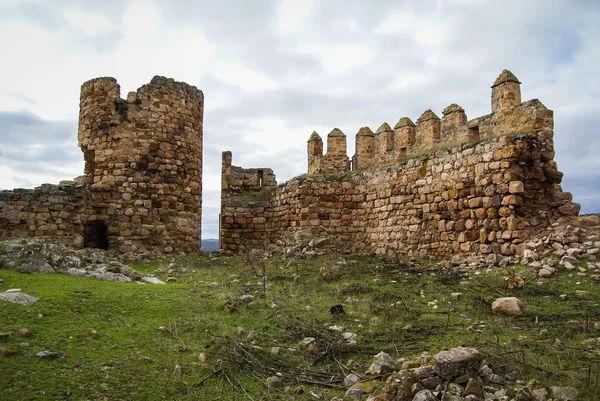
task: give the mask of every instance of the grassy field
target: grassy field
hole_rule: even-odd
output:
[[[600,290],[588,277],[564,270],[541,286],[530,267],[515,266],[509,269],[524,276],[524,289],[512,294],[505,290],[506,270],[474,270],[465,275],[432,264],[350,257],[328,256],[299,261],[250,261],[242,258],[205,256],[132,264],[139,271],[177,279],[165,285],[109,282],[57,274],[25,274],[0,269],[1,289],[20,288],[26,293],[41,298],[36,304],[26,306],[0,303],[0,333],[11,334],[0,340],[0,347],[16,350],[17,355],[0,357],[0,400],[251,400],[315,400],[317,394],[325,400],[344,396],[342,378],[352,371],[363,377],[374,355],[383,349],[394,358],[414,359],[426,351],[432,354],[459,345],[473,346],[486,353],[498,371],[517,371],[523,380],[537,379],[541,385],[571,385],[579,387],[583,400],[600,400],[599,368],[600,346],[582,344],[583,340],[600,336],[594,324],[600,321]],[[511,319],[491,314],[491,300],[507,294],[519,297],[526,305],[526,315]],[[358,350],[343,349],[341,334],[328,329],[333,325],[344,326],[344,331],[357,333]],[[317,338],[318,350],[298,349],[298,343],[306,336]],[[266,378],[280,372],[284,385],[279,389],[267,389]],[[34,355],[47,349],[61,354],[56,359],[39,359]],[[332,316],[328,309],[335,304],[343,304],[346,315]],[[253,294],[257,305],[249,305],[238,299],[241,294]],[[28,338],[20,337],[17,332],[24,327],[34,334]],[[253,344],[247,336],[253,330],[259,335]],[[304,387],[304,395],[293,393],[298,384]],[[376,379],[375,388],[383,387],[384,378]],[[589,292],[576,296],[576,290]],[[275,356],[272,347],[280,347]]]

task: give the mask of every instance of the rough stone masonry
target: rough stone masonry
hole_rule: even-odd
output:
[[[120,99],[120,87],[114,78],[97,78],[84,83],[81,88],[78,141],[84,155],[85,167],[84,176],[55,185],[45,184],[32,190],[20,189],[0,192],[0,240],[23,237],[46,237],[76,248],[88,247],[105,249],[112,254],[133,255],[143,253],[154,255],[168,253],[194,253],[200,250],[200,228],[202,193],[202,151],[204,99],[201,91],[191,85],[157,76],[148,84],[128,94],[127,99]]]
[[[562,177],[554,161],[553,128],[553,113],[538,100],[521,101],[520,82],[510,71],[504,70],[492,85],[491,114],[468,120],[462,107],[452,104],[445,109],[441,119],[431,110],[425,111],[415,123],[408,117],[401,117],[393,129],[386,122],[374,133],[367,127],[361,128],[356,136],[356,154],[350,159],[346,154],[346,136],[337,128],[328,133],[326,154],[321,137],[314,131],[308,142],[308,173],[277,186],[271,169],[243,169],[231,165],[231,152],[223,152],[222,197],[220,224],[220,248],[227,253],[244,253],[254,249],[290,245],[294,235],[302,231],[310,236],[327,238],[332,245],[342,251],[396,255],[447,257],[453,255],[522,254],[526,240],[556,222],[562,222],[578,215],[580,207],[560,185]],[[269,171],[269,180],[260,180],[257,174]]]

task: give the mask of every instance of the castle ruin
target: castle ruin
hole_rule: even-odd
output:
[[[439,257],[454,255],[521,254],[526,239],[556,222],[566,221],[579,213],[579,206],[560,186],[562,176],[554,162],[553,113],[537,99],[521,102],[520,81],[505,69],[492,85],[491,114],[468,120],[463,108],[453,103],[443,111],[441,120],[431,109],[426,111],[415,121],[402,116],[393,128],[385,122],[375,131],[363,126],[355,137],[355,156],[348,158],[346,135],[336,127],[328,134],[326,150],[321,137],[315,131],[308,140],[308,172],[278,186],[273,171],[268,168],[246,169],[232,165],[232,152],[223,152],[219,248],[226,254],[243,253],[272,246],[286,247],[297,232],[328,239],[333,248],[348,252]],[[115,78],[97,78],[82,84],[78,138],[85,160],[84,176],[55,185],[45,184],[33,190],[0,191],[0,240],[23,237],[47,237],[76,248],[95,247],[123,256],[196,253],[200,249],[202,178],[203,94],[196,87],[158,76],[122,100]]]
[[[361,128],[355,137],[356,153],[351,159],[346,154],[346,135],[336,127],[328,135],[325,155],[321,137],[314,131],[308,141],[308,173],[277,186],[269,169],[243,169],[231,165],[231,152],[223,152],[222,199],[220,221],[220,248],[227,253],[243,253],[272,245],[289,246],[294,233],[305,232],[312,236],[327,238],[335,248],[349,252],[372,253],[390,256],[401,255],[447,257],[452,255],[497,254],[509,255],[520,254],[528,237],[556,222],[578,215],[580,206],[572,201],[572,196],[560,187],[562,176],[554,162],[553,129],[553,112],[536,99],[521,103],[520,82],[510,71],[504,70],[492,85],[491,114],[468,120],[463,108],[453,103],[444,110],[441,119],[431,110],[426,110],[415,122],[404,116],[393,127],[384,122],[375,133],[368,127]],[[259,181],[256,175],[269,171],[269,180]]]
[[[202,148],[204,99],[201,90],[184,83],[158,76],[134,92],[130,92],[125,100],[120,98],[120,87],[114,78],[97,78],[84,83],[81,88],[78,141],[84,155],[85,165],[84,175],[72,181],[63,181],[57,185],[45,184],[33,190],[21,189],[0,192],[0,239],[27,237],[47,237],[69,246],[102,248],[113,254],[132,255],[142,253],[156,254],[173,253],[177,254],[198,252],[200,248],[202,188]]]

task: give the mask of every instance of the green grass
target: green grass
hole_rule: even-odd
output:
[[[89,399],[124,400],[180,400],[234,399],[313,400],[310,390],[327,398],[342,397],[344,390],[304,383],[305,395],[292,394],[302,374],[310,372],[312,381],[339,380],[352,370],[362,377],[375,354],[382,350],[397,358],[413,359],[425,351],[434,354],[445,348],[468,344],[484,351],[499,371],[517,370],[525,381],[534,377],[543,385],[575,385],[581,390],[583,400],[598,400],[599,348],[580,345],[584,339],[600,336],[592,325],[600,320],[600,292],[588,278],[564,271],[543,286],[538,286],[532,269],[518,265],[514,269],[525,277],[525,289],[515,294],[525,303],[527,314],[511,319],[490,314],[490,301],[506,294],[502,269],[464,277],[432,265],[409,266],[403,262],[364,258],[341,259],[333,255],[308,260],[252,262],[236,257],[203,256],[132,264],[139,272],[154,273],[163,279],[172,274],[178,281],[164,285],[108,282],[64,275],[23,274],[0,269],[4,289],[17,287],[41,300],[29,306],[0,303],[0,332],[11,333],[9,339],[0,340],[0,346],[19,351],[14,357],[0,357],[0,399],[20,400]],[[345,351],[340,348],[339,335],[328,330],[334,323],[358,335],[359,350]],[[306,336],[316,337],[320,351],[314,355],[304,350],[286,352]],[[264,384],[267,377],[279,371],[292,391],[268,390]],[[44,350],[58,351],[62,356],[52,360],[37,359],[34,354]],[[249,307],[237,299],[242,293],[256,296],[257,307]],[[329,307],[342,302],[346,316],[330,316]],[[35,334],[30,338],[20,338],[16,331],[26,327]],[[252,329],[260,334],[254,345],[245,337]],[[260,273],[264,267],[268,276],[265,296]],[[575,297],[575,290],[590,291],[586,297]],[[273,346],[284,348],[277,356],[270,355]],[[182,373],[174,372],[176,364],[182,366]],[[239,326],[245,329],[241,336],[235,331]],[[560,293],[569,295],[565,301],[559,299]]]

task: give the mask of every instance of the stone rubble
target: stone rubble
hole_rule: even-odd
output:
[[[116,282],[123,282],[140,281],[155,284],[165,284],[162,281],[150,275],[142,275],[137,272],[117,259],[109,255],[104,250],[87,248],[76,250],[44,238],[32,238],[34,239],[8,241],[6,247],[0,248],[0,255],[5,256],[4,261],[0,268],[10,268],[25,273],[62,273],[74,276],[80,276]]]
[[[376,401],[506,401],[510,399],[520,401],[547,401],[551,400],[577,401],[578,391],[572,387],[561,387],[537,388],[536,381],[525,382],[520,380],[516,372],[501,374],[493,370],[480,352],[476,349],[457,347],[434,355],[432,364],[409,369],[403,369],[390,375],[383,389],[376,392],[369,400]]]

